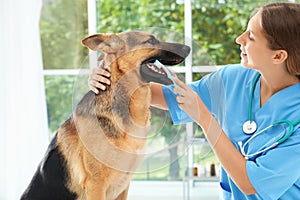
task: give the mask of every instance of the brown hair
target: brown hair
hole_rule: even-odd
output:
[[[268,41],[270,49],[275,50],[283,50],[287,51],[288,55],[286,62],[286,66],[289,73],[293,75],[297,75],[298,78],[300,78],[300,4],[290,3],[272,3],[261,7],[258,11],[261,15],[261,19],[262,27],[264,34]]]

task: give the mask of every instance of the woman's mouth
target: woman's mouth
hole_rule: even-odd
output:
[[[242,52],[241,55],[242,58],[247,57],[247,54]]]

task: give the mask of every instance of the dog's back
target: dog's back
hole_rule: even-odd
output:
[[[55,135],[48,147],[47,151],[35,174],[30,184],[22,196],[20,200],[74,200],[78,197],[76,194],[71,192],[66,186],[69,178],[69,174],[65,164],[65,161],[57,147],[57,143],[56,142],[57,136]]]

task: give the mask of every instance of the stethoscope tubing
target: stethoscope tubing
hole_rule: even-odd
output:
[[[238,143],[241,152],[243,156],[247,159],[250,157],[260,154],[268,150],[277,146],[277,145],[282,143],[288,139],[293,133],[296,125],[300,123],[300,119],[296,120],[298,121],[292,122],[289,120],[281,120],[274,122],[270,125],[259,131],[255,133],[256,127],[255,125],[255,129],[252,133],[253,135],[248,139],[246,141],[243,145],[241,141],[238,142]],[[268,147],[264,148],[263,149],[259,151],[254,153],[248,154],[245,153],[245,147],[256,137],[262,133],[275,126],[280,124],[288,124],[289,126],[289,130],[287,134],[285,134],[278,140]],[[248,114],[248,120],[249,122],[253,122],[255,123],[256,122],[252,120],[252,111],[253,97],[256,85],[260,77],[260,74],[258,73],[254,80],[254,82],[251,89],[249,105]],[[244,132],[247,134],[250,134],[248,133]]]
[[[258,73],[255,78],[254,81],[253,86],[252,86],[250,95],[249,100],[248,116],[248,121],[252,121],[251,119],[252,111],[253,101],[253,97],[256,85],[261,75]]]
[[[250,159],[248,158],[262,153],[270,149],[275,147],[279,144],[285,141],[294,131],[295,126],[300,122],[297,121],[293,123],[291,121],[287,120],[279,120],[268,126],[258,132],[255,133],[248,139],[246,141],[243,145],[241,141],[238,142],[242,155],[247,159]],[[285,123],[289,125],[289,132],[268,147],[265,148],[257,152],[250,154],[245,153],[245,149],[246,145],[253,140],[253,139],[269,129],[280,124],[284,124]]]

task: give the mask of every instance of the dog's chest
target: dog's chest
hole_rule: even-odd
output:
[[[107,193],[107,200],[113,200],[117,198],[122,192],[128,188],[132,175],[130,174],[125,174],[124,172],[124,174],[117,177],[113,180],[112,181],[108,189],[107,190],[106,195]]]

